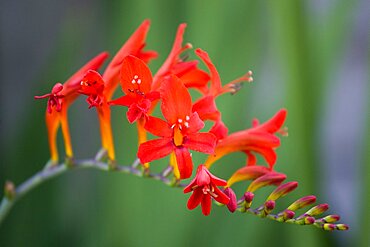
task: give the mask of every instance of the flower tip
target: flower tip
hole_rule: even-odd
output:
[[[244,200],[248,203],[252,202],[254,197],[254,194],[251,192],[247,191],[244,195]]]
[[[266,209],[266,210],[270,211],[274,209],[276,205],[275,201],[271,200],[267,201],[266,201],[264,205]]]
[[[336,226],[337,230],[349,230],[349,226],[346,224],[337,224]]]

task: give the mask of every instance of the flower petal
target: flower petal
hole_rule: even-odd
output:
[[[210,120],[217,121],[220,117],[220,113],[217,109],[214,96],[205,96],[195,102],[192,108],[192,111],[198,113],[200,118],[204,121],[205,120]]]
[[[202,129],[205,125],[203,121],[199,118],[197,111],[190,116],[189,122],[188,120],[189,127],[184,130],[184,133],[193,133],[197,132]]]
[[[170,77],[163,81],[160,89],[162,101],[161,108],[163,114],[167,121],[171,124],[176,123],[179,118],[185,119],[185,116],[191,116],[191,109],[192,105],[191,101],[191,97],[188,91],[179,78],[173,75],[170,76]]]
[[[172,137],[173,133],[173,131],[167,122],[166,122],[161,119],[155,117],[149,116],[146,122],[145,127],[146,130],[154,135],[162,137]]]
[[[140,59],[134,56],[130,55],[123,59],[121,67],[120,76],[121,81],[120,81],[122,89],[126,95],[127,95],[134,91],[139,90],[139,92],[144,93],[144,94],[149,92],[151,88],[152,80],[152,75],[150,70],[146,64]]]
[[[143,112],[141,108],[136,104],[132,104],[129,108],[126,114],[128,120],[131,124],[133,123],[140,118],[143,114]]]
[[[222,121],[223,120],[218,120],[220,121],[216,121],[214,125],[212,127],[209,132],[215,135],[218,141],[219,140],[224,139],[226,137],[228,133],[228,129]]]
[[[258,125],[253,129],[256,131],[265,131],[269,133],[274,133],[281,129],[285,121],[287,114],[287,110],[285,109],[281,109],[270,119],[262,124]]]
[[[175,150],[176,160],[178,167],[180,175],[180,179],[186,179],[190,177],[192,173],[193,168],[193,164],[192,159],[190,153],[187,148],[181,147],[176,147]]]
[[[211,200],[211,196],[208,194],[207,194],[203,196],[201,203],[202,209],[202,213],[206,216],[210,214],[211,210],[212,201]]]
[[[194,133],[188,135],[184,137],[183,146],[196,151],[208,154],[213,154],[216,144],[217,139],[216,138],[213,134],[209,133]]]
[[[201,189],[199,188],[194,190],[189,199],[187,205],[188,209],[191,210],[195,209],[201,202],[204,195]]]
[[[162,158],[170,154],[174,149],[175,148],[173,144],[172,138],[163,138],[159,139],[148,141],[144,143],[140,144],[138,151],[138,158],[140,159],[141,163],[145,163]]]
[[[233,184],[237,182],[247,180],[251,180],[259,177],[271,171],[266,167],[262,166],[258,166],[254,165],[256,166],[245,166],[235,172],[230,178],[227,183],[227,187],[229,187]]]
[[[216,201],[222,204],[226,205],[228,204],[230,200],[229,196],[228,196],[217,187],[215,185],[214,189],[214,193],[218,196],[214,197],[213,197]]]
[[[120,105],[128,107],[134,103],[138,101],[137,100],[136,98],[131,96],[132,95],[126,95],[124,96],[123,96],[119,98],[108,102],[109,105]]]

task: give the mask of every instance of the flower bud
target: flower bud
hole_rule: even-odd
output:
[[[312,195],[310,196],[306,196],[302,198],[299,199],[293,203],[288,207],[288,210],[296,211],[297,210],[307,206],[314,203],[316,201],[316,197]]]
[[[237,207],[237,200],[235,192],[229,187],[225,189],[224,192],[230,199],[228,205],[227,203],[227,207],[231,213],[234,213],[236,211]]]
[[[329,209],[329,205],[325,203],[326,204],[320,204],[312,208],[305,213],[305,215],[314,216],[319,215],[323,213]]]
[[[292,191],[297,188],[298,184],[298,182],[292,181],[294,182],[289,182],[281,185],[274,190],[269,196],[266,201],[271,200],[275,201],[280,198],[286,195]]]
[[[251,205],[254,197],[254,194],[251,192],[247,191],[244,195],[244,198],[245,204],[244,204],[246,209],[250,208]]]
[[[306,225],[310,225],[314,223],[315,223],[315,218],[310,216],[306,217],[304,219],[304,224]]]
[[[346,224],[337,224],[336,226],[337,230],[349,230],[349,226]]]
[[[336,229],[336,225],[334,224],[326,223],[322,225],[322,227],[323,229],[328,231],[332,231]]]
[[[332,223],[336,222],[340,220],[340,216],[338,215],[329,215],[325,217],[320,220],[326,223]]]
[[[287,209],[283,211],[278,214],[278,221],[282,222],[290,219],[293,219],[294,215],[295,217],[295,212]]]
[[[270,172],[254,180],[249,186],[247,190],[248,191],[253,192],[259,189],[259,188],[271,185],[278,185],[283,181],[286,179],[286,175],[281,173],[274,172]]]

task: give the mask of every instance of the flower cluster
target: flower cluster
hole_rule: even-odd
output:
[[[55,164],[58,160],[58,153],[56,147],[56,132],[61,124],[65,143],[66,157],[73,158],[67,118],[67,111],[72,102],[80,95],[87,95],[88,108],[96,108],[99,117],[102,145],[114,169],[115,153],[110,118],[110,107],[117,106],[127,107],[126,117],[129,123],[136,123],[139,137],[137,157],[143,166],[143,172],[150,170],[150,161],[167,158],[175,183],[179,184],[181,180],[187,179],[195,175],[192,181],[185,186],[183,193],[191,193],[187,206],[191,210],[201,205],[203,215],[209,215],[211,211],[212,199],[227,207],[229,211],[251,212],[262,217],[270,216],[279,221],[293,221],[298,224],[315,224],[319,227],[341,229],[347,226],[340,224],[334,226],[332,217],[317,219],[313,218],[328,208],[326,204],[318,205],[299,217],[294,219],[294,211],[311,204],[316,200],[313,196],[301,198],[286,209],[274,216],[269,215],[275,207],[276,201],[296,188],[297,182],[282,183],[287,178],[285,174],[275,171],[275,165],[277,158],[276,150],[280,145],[280,136],[287,136],[287,129],[283,127],[287,114],[286,109],[281,109],[270,119],[261,124],[256,118],[250,128],[232,133],[229,132],[216,103],[216,98],[226,93],[235,94],[241,87],[243,82],[253,82],[252,71],[247,71],[243,76],[223,85],[217,69],[207,53],[201,49],[195,49],[195,53],[199,60],[188,60],[184,53],[193,48],[190,43],[182,44],[186,24],[181,24],[178,29],[172,49],[167,58],[156,73],[152,73],[148,65],[149,60],[157,57],[157,52],[144,50],[146,37],[150,24],[146,19],[117,53],[101,75],[98,70],[108,56],[105,52],[95,57],[63,84],[57,83],[52,89],[51,93],[34,98],[49,98],[47,106],[46,117],[51,155],[51,159]],[[217,177],[209,170],[219,159],[234,152],[243,152],[246,156],[245,162],[226,180]],[[270,185],[278,186],[267,199],[264,205],[252,210],[251,206],[255,193],[259,188]],[[252,180],[245,193],[238,199],[232,187],[236,182]],[[195,170],[191,150],[206,154],[207,158]],[[112,95],[120,84],[123,96],[112,100]],[[267,165],[257,164],[256,154],[262,156]],[[196,90],[201,94],[196,100],[191,97],[190,90]],[[198,68],[199,61],[203,62],[208,71]],[[152,114],[158,105],[162,116]],[[157,137],[148,141],[147,133]],[[205,121],[210,121],[210,128],[205,128]]]

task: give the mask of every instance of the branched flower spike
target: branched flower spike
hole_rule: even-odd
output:
[[[73,169],[96,169],[106,172],[126,173],[143,178],[150,178],[172,187],[182,188],[184,193],[191,193],[187,203],[188,210],[195,210],[200,205],[203,215],[211,215],[212,203],[225,208],[224,212],[247,214],[279,222],[300,225],[311,225],[324,230],[348,230],[348,225],[338,223],[340,216],[333,214],[320,216],[330,209],[327,203],[315,205],[316,199],[314,195],[304,196],[298,199],[290,198],[291,204],[285,208],[280,206],[280,201],[298,187],[298,181],[285,182],[288,176],[277,170],[277,156],[276,149],[281,145],[280,136],[287,136],[287,128],[283,126],[287,115],[287,109],[281,109],[268,120],[262,123],[254,119],[251,127],[231,133],[223,121],[221,113],[216,104],[216,98],[226,93],[234,94],[240,90],[243,82],[253,82],[252,72],[248,71],[241,77],[223,85],[219,74],[208,53],[198,48],[194,52],[206,66],[209,72],[198,69],[198,60],[188,61],[184,52],[192,48],[191,43],[182,44],[186,24],[181,24],[178,28],[172,49],[164,63],[156,73],[152,72],[146,63],[157,56],[156,52],[143,50],[150,22],[146,19],[117,53],[102,74],[97,71],[107,57],[107,53],[102,53],[89,62],[63,84],[58,83],[53,86],[51,93],[34,97],[38,99],[48,98],[46,118],[51,155],[53,166],[47,166],[20,185],[16,186],[10,181],[5,182],[4,195],[0,205],[0,224],[16,201],[31,190],[46,181]],[[89,108],[96,108],[98,113],[103,148],[92,159],[69,159],[73,156],[67,121],[67,109],[79,94],[86,95]],[[128,107],[126,116],[129,123],[137,122],[139,145],[137,151],[137,159],[130,165],[121,165],[116,162],[111,125],[111,113],[110,108],[113,104]],[[231,177],[218,178],[211,170],[216,163],[225,163],[222,158],[240,151],[245,154],[246,158],[237,169],[230,171]],[[60,124],[65,142],[67,162],[58,164],[58,153],[56,147],[56,134]],[[159,174],[152,171],[149,162],[167,157],[168,165]],[[275,187],[261,205],[257,205],[254,199],[261,188]],[[201,165],[194,164],[191,151],[201,152],[205,156]],[[118,85],[121,85],[123,96],[112,100],[112,96]],[[241,194],[236,193],[233,188],[237,182],[246,188]],[[196,98],[192,98],[190,89],[196,89],[201,95]],[[153,114],[156,106],[160,107],[160,116]],[[205,121],[211,121],[212,125],[209,129],[205,128]],[[147,140],[147,131],[155,136],[152,140]],[[194,178],[188,183],[183,179]],[[263,159],[256,159],[259,154]]]

